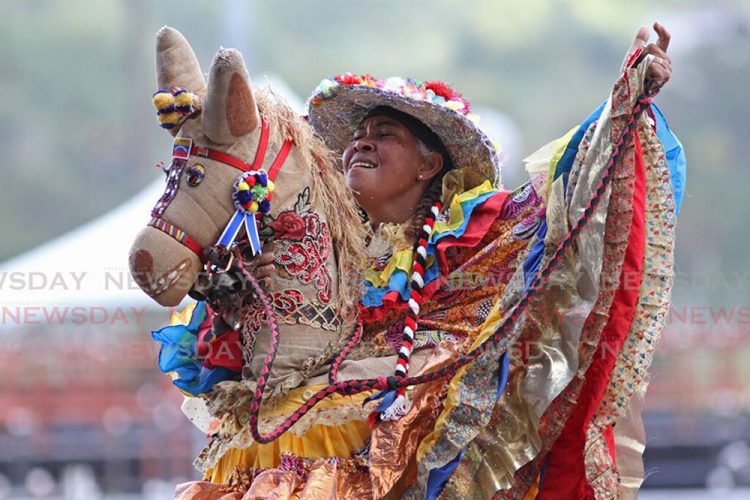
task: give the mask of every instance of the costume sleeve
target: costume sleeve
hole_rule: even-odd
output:
[[[539,293],[522,316],[498,342],[473,363],[459,370],[449,384],[448,392],[432,433],[423,440],[418,453],[418,487],[429,496],[486,496],[490,490],[517,498],[536,487],[540,496],[581,497],[591,493],[604,497],[638,486],[642,480],[641,454],[643,443],[638,441],[637,416],[629,402],[640,401],[646,387],[647,371],[668,310],[671,290],[675,220],[684,188],[685,162],[681,146],[653,104],[634,122],[634,107],[644,91],[645,71],[653,56],[647,56],[640,65],[625,70],[607,100],[570,132],[529,157],[529,173],[545,173],[547,180],[544,192],[546,212],[501,298],[495,303],[471,349],[494,334],[506,315],[521,299],[582,216],[588,220],[558,266],[543,280]],[[632,124],[636,127],[629,142],[621,146],[621,159],[605,190],[599,188],[621,135]]]

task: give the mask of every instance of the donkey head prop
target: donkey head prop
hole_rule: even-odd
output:
[[[176,306],[188,293],[205,264],[211,249],[229,247],[247,234],[248,244],[274,252],[276,269],[268,294],[280,322],[307,328],[324,329],[333,335],[344,309],[351,310],[357,299],[357,269],[360,265],[364,243],[355,204],[321,140],[314,136],[312,128],[269,90],[258,90],[251,84],[240,52],[222,48],[214,57],[206,83],[193,50],[179,31],[164,27],[156,36],[156,59],[158,92],[153,96],[162,126],[171,132],[175,140],[164,193],[152,211],[150,223],[138,235],[130,251],[129,263],[134,279],[145,292],[163,306]],[[248,308],[245,319],[255,331],[261,327],[263,313]]]

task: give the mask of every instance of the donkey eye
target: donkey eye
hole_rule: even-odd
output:
[[[187,184],[192,187],[196,187],[201,183],[205,176],[205,169],[203,165],[197,163],[188,167],[186,172],[187,176]]]

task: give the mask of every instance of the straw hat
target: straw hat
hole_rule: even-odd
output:
[[[321,82],[309,100],[307,109],[310,123],[323,138],[331,149],[340,153],[349,145],[356,129],[369,112],[378,106],[387,106],[412,116],[426,125],[439,137],[451,158],[454,168],[474,173],[478,179],[489,180],[496,186],[500,183],[500,166],[497,153],[491,141],[478,126],[478,117],[470,112],[470,105],[464,97],[445,83],[437,81],[422,81],[399,77],[392,77],[385,80],[379,80],[369,75],[357,75],[346,73]]]

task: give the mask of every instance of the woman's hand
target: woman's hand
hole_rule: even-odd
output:
[[[274,256],[272,252],[264,251],[257,257],[252,260],[250,264],[250,269],[252,274],[264,290],[267,290],[271,282],[271,277],[274,272]]]
[[[632,46],[628,53],[629,54],[638,48],[644,48],[635,65],[639,64],[648,54],[653,54],[655,58],[646,70],[646,87],[655,90],[660,88],[668,82],[671,76],[672,71],[670,58],[667,54],[667,50],[669,45],[671,36],[664,26],[655,21],[653,27],[658,37],[656,43],[648,43],[650,32],[648,28],[642,27],[637,34]]]

